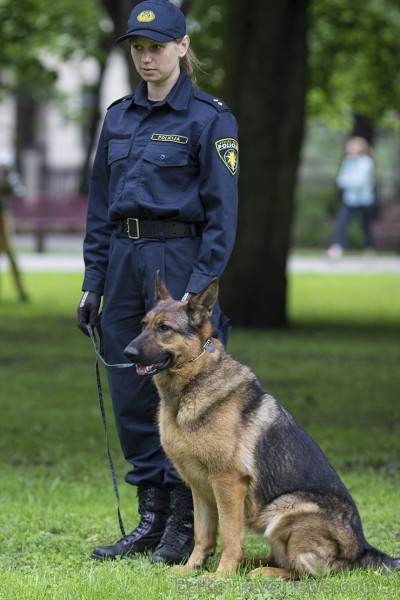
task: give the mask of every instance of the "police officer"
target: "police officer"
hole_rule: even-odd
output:
[[[91,178],[84,249],[85,269],[82,298],[78,308],[78,326],[86,334],[86,324],[96,325],[102,297],[103,301],[101,317],[102,345],[106,363],[126,362],[123,349],[141,331],[141,320],[153,305],[156,271],[159,270],[172,296],[186,300],[198,292],[215,276],[221,276],[229,258],[235,239],[237,212],[238,149],[236,120],[222,100],[198,90],[192,83],[194,56],[190,50],[184,15],[175,5],[165,0],[149,0],[139,4],[131,11],[127,33],[117,41],[129,40],[133,62],[142,79],[135,92],[113,103],[108,109],[99,141]],[[186,561],[193,547],[193,506],[190,490],[185,487],[161,448],[156,422],[158,399],[155,387],[150,378],[140,377],[131,369],[115,369],[108,367],[107,376],[119,438],[124,457],[133,466],[124,479],[130,484],[137,486],[140,521],[136,529],[113,545],[96,547],[91,557],[99,560],[151,551],[153,561],[173,564]],[[229,328],[228,321],[217,305],[213,315],[213,321],[218,337],[226,344]]]

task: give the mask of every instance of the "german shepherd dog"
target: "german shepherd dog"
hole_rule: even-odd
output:
[[[196,296],[188,302],[173,300],[157,272],[156,293],[156,306],[144,317],[142,333],[127,346],[124,353],[135,365],[139,375],[152,375],[160,396],[159,427],[163,447],[184,481],[191,488],[194,502],[195,546],[187,564],[181,567],[184,571],[203,567],[208,557],[214,553],[219,521],[222,544],[222,555],[216,574],[226,574],[238,567],[243,559],[245,525],[266,536],[271,552],[252,573],[297,580],[301,576],[373,566],[390,571],[400,570],[400,558],[393,558],[370,546],[365,539],[358,510],[349,492],[317,444],[294,420],[277,400],[266,392],[253,372],[226,353],[222,344],[212,336],[210,317],[218,295],[218,279],[214,279]]]

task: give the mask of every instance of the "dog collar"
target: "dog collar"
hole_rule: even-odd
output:
[[[174,368],[179,368],[185,365],[196,361],[207,352],[208,353],[212,352],[215,350],[215,346],[211,339],[209,337],[204,344],[202,352],[196,357],[189,360],[181,363],[175,366],[177,367]]]

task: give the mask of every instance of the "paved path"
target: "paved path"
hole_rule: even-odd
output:
[[[32,253],[33,243],[27,236],[16,236],[15,245],[18,251],[18,260],[20,267],[23,271],[42,272],[83,272],[84,265],[81,254],[82,242],[80,237],[49,236],[47,243],[48,252],[42,254]],[[327,273],[336,274],[343,273],[347,274],[362,273],[400,273],[400,255],[380,256],[378,253],[376,257],[367,259],[362,256],[345,256],[337,261],[328,260],[322,252],[320,256],[316,255],[308,257],[294,255],[289,258],[288,265],[289,272],[306,273]],[[8,262],[6,257],[1,253],[0,258],[0,271],[8,270]]]
[[[380,257],[379,254],[372,258],[365,258],[361,255],[357,256],[343,257],[339,260],[333,261],[322,255],[313,257],[291,256],[288,261],[288,268],[289,272],[306,273],[348,274],[363,273],[369,274],[378,273],[400,273],[400,256],[394,256]]]
[[[358,273],[400,273],[400,257],[378,257],[367,260],[355,257],[343,258],[339,261],[333,262],[321,257],[307,257],[291,256],[288,262],[288,272],[305,273],[353,274]],[[84,266],[83,259],[79,254],[71,253],[49,254],[30,254],[20,253],[17,258],[22,271],[39,272],[83,272]],[[0,258],[0,271],[8,270],[8,263],[6,258],[3,254]]]

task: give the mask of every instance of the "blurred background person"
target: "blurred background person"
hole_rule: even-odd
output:
[[[375,249],[375,244],[371,230],[372,214],[372,208],[375,202],[375,190],[376,184],[374,160],[370,146],[364,138],[358,137],[351,137],[346,144],[346,156],[341,165],[336,181],[337,185],[341,191],[342,205],[338,215],[337,228],[331,245],[327,252],[328,257],[332,259],[338,259],[342,256],[345,245],[348,226],[354,215],[359,215],[365,239],[365,252],[367,256],[373,256]]]
[[[15,251],[12,244],[12,236],[13,232],[10,207],[10,203],[13,198],[22,198],[25,194],[25,188],[15,167],[14,161],[11,155],[3,152],[0,156],[0,252],[4,252],[7,256],[9,261],[12,275],[20,299],[23,303],[28,301],[28,296],[23,285],[22,276],[17,261]]]

